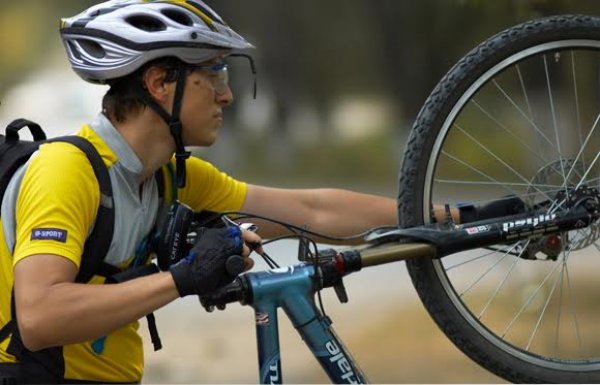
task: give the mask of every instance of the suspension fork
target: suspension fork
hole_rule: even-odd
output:
[[[417,254],[411,257],[428,256],[439,258],[456,252],[508,242],[514,242],[532,237],[539,237],[588,227],[600,218],[600,212],[596,206],[589,209],[583,206],[565,212],[555,213],[529,213],[457,225],[451,223],[427,225],[418,227],[390,230],[374,234],[367,241],[375,243],[389,243],[401,241],[423,242],[431,245],[431,250],[415,244],[415,250]],[[404,249],[400,244],[391,249],[393,253],[398,249]]]

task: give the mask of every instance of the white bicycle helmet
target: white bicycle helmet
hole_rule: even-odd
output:
[[[186,71],[185,64],[198,64],[215,58],[234,54],[247,57],[255,74],[252,58],[243,52],[254,47],[228,26],[216,13],[200,0],[112,0],[98,4],[71,18],[62,19],[60,31],[73,70],[86,81],[102,84],[131,74],[152,60],[165,57],[174,57],[180,60],[173,108],[170,114],[140,86],[140,98],[166,122],[174,139],[178,187],[184,187],[186,177],[185,162],[191,153],[185,149],[182,137],[182,126],[179,115],[183,97]]]
[[[221,56],[242,52],[254,47],[225,23],[220,16],[200,0],[111,0],[93,6],[76,16],[62,19],[60,31],[71,65],[75,72],[88,82],[102,83],[130,74],[151,60],[163,57],[175,57],[187,63],[196,64]]]

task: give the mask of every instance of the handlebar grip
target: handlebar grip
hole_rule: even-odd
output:
[[[244,276],[239,276],[234,281],[227,285],[219,288],[212,292],[199,297],[201,303],[205,308],[209,312],[213,311],[215,307],[222,310],[226,304],[232,303],[240,301],[244,303],[249,300],[248,296],[249,292]]]
[[[244,271],[245,267],[244,261],[242,257],[239,255],[232,255],[227,258],[225,267],[227,272],[231,277],[235,277],[237,276]]]

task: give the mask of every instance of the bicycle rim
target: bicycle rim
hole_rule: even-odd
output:
[[[573,195],[583,187],[600,189],[600,24],[598,19],[562,16],[518,26],[487,41],[456,66],[440,84],[428,101],[433,107],[422,111],[415,126],[421,126],[418,135],[429,137],[411,142],[415,151],[426,152],[418,161],[423,177],[401,178],[400,213],[402,225],[415,225],[431,215],[432,203],[469,201],[479,204],[513,195],[520,196],[530,209],[541,208],[550,214],[568,204],[566,196]],[[455,254],[439,260],[409,262],[408,266],[418,291],[435,320],[458,346],[483,366],[512,381],[593,381],[600,372],[600,334],[596,331],[595,292],[600,292],[593,273],[600,267],[599,227],[598,223],[588,228],[547,237]],[[405,159],[403,173],[415,167],[414,161]],[[403,219],[407,209],[412,203],[413,218]],[[435,284],[423,284],[424,278]]]

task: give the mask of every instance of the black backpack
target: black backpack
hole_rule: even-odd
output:
[[[158,272],[158,268],[153,264],[123,271],[104,262],[104,258],[108,252],[112,239],[114,226],[114,207],[111,182],[107,168],[94,146],[84,138],[76,136],[65,136],[46,140],[46,135],[38,124],[25,119],[17,119],[7,126],[5,135],[0,135],[0,203],[14,173],[25,163],[41,144],[53,142],[67,142],[77,147],[85,154],[93,169],[100,187],[100,203],[93,230],[86,241],[78,274],[74,282],[86,283],[95,275],[106,277],[106,283],[115,283]],[[14,305],[14,290],[11,299],[11,320],[0,331],[0,343],[13,334],[7,351],[18,357],[25,366],[13,369],[21,373],[27,372],[30,380],[46,383],[60,381],[60,370],[64,368],[60,347],[48,349],[33,353],[28,351],[22,344],[16,324],[16,313]],[[155,350],[159,350],[162,345],[156,327],[154,315],[150,312],[147,316],[150,335]],[[159,191],[159,196],[163,199],[164,189],[163,171],[159,170],[155,174]],[[20,140],[18,130],[28,127],[33,137],[33,141]],[[2,376],[2,368],[0,368],[0,381]]]
[[[104,257],[107,253],[112,239],[114,224],[114,212],[112,192],[112,187],[107,168],[94,146],[84,138],[76,136],[65,136],[47,140],[44,132],[38,124],[25,119],[17,119],[8,125],[6,129],[6,135],[0,135],[0,202],[13,175],[19,167],[23,165],[38,148],[42,143],[57,142],[67,142],[79,148],[87,157],[93,169],[100,186],[100,204],[94,228],[86,242],[79,272],[75,282],[86,283],[95,275],[99,275],[107,277],[120,272],[117,268],[103,262]],[[18,131],[24,127],[28,127],[35,141],[20,140]]]
[[[96,218],[94,229],[86,241],[79,271],[75,282],[86,283],[95,275],[110,277],[120,273],[119,269],[104,262],[104,258],[107,253],[112,240],[114,224],[114,210],[112,188],[107,168],[94,146],[86,139],[76,136],[66,136],[47,140],[45,134],[39,125],[26,119],[17,119],[7,126],[5,135],[0,135],[0,203],[13,175],[43,143],[56,142],[67,142],[79,148],[87,157],[93,169],[100,188],[100,204]],[[10,368],[17,377],[11,379],[28,377],[28,381],[39,382],[60,382],[61,371],[65,369],[62,360],[62,347],[45,349],[39,352],[30,352],[23,346],[17,326],[13,290],[11,297],[11,320],[0,329],[0,342],[12,335],[7,351],[19,358],[21,363],[17,365],[5,364],[3,370]],[[28,127],[33,137],[33,141],[20,140],[18,131],[24,127]],[[0,377],[5,380],[4,374],[0,372]]]

